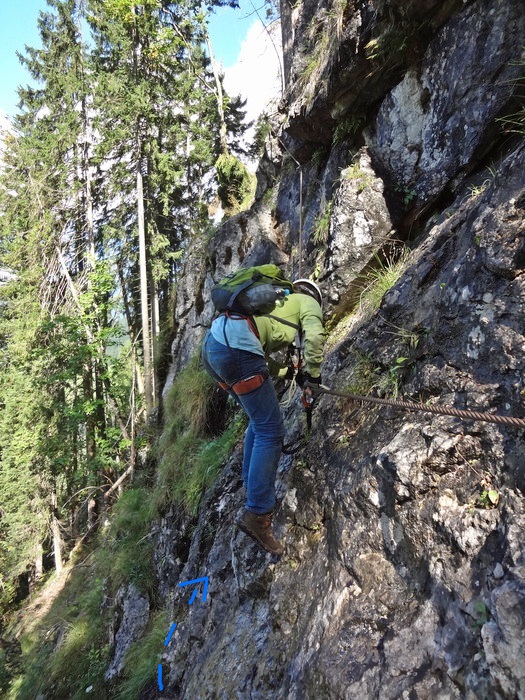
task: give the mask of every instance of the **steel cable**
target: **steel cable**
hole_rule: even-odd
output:
[[[444,415],[467,419],[525,428],[525,419],[508,416],[504,416],[463,409],[456,409],[452,407],[446,407],[432,406],[412,401],[406,401],[390,399],[384,399],[377,397],[365,397],[331,389],[327,387],[312,385],[311,388],[314,394],[324,394],[336,396],[349,399],[358,402],[364,402],[381,405],[418,412],[425,412],[440,415]]]

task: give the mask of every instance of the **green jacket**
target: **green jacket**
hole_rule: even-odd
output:
[[[313,377],[319,377],[325,339],[321,308],[317,301],[308,295],[297,293],[292,293],[279,302],[271,315],[285,320],[299,326],[302,330],[304,361],[305,365],[304,369]],[[259,333],[262,346],[266,355],[270,372],[274,376],[283,376],[286,372],[287,368],[269,357],[270,353],[288,346],[295,341],[296,329],[263,315],[254,317]]]

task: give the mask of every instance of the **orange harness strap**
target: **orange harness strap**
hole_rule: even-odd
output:
[[[231,389],[238,395],[246,394],[259,388],[264,383],[266,376],[262,374],[256,374],[237,382],[231,386],[221,382],[218,383],[220,387],[227,391]]]
[[[252,316],[229,310],[227,310],[219,314],[225,316],[231,320],[246,320],[251,330],[258,339],[259,337],[259,333],[255,322]]]

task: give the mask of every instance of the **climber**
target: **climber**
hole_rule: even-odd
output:
[[[322,361],[324,338],[321,304],[322,299],[319,287],[308,279],[298,279],[293,284],[293,292],[278,302],[270,317],[262,315],[249,317],[238,314],[221,314],[214,320],[203,341],[202,358],[204,366],[208,373],[234,396],[249,417],[249,423],[245,436],[242,476],[247,495],[245,507],[235,520],[238,527],[267,551],[280,556],[285,548],[275,537],[272,531],[272,516],[275,505],[275,480],[284,434],[284,425],[276,392],[270,376],[291,379],[293,370],[276,362],[268,353],[288,346],[294,342],[297,326],[304,344],[304,369],[297,375],[298,383],[310,392],[308,387],[321,384],[320,367]]]

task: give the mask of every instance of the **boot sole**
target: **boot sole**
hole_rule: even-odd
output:
[[[284,550],[284,546],[277,550],[270,549],[266,544],[262,542],[258,536],[244,524],[240,518],[235,520],[237,527],[243,532],[252,539],[258,544],[266,551],[271,554],[279,556],[283,554]]]

